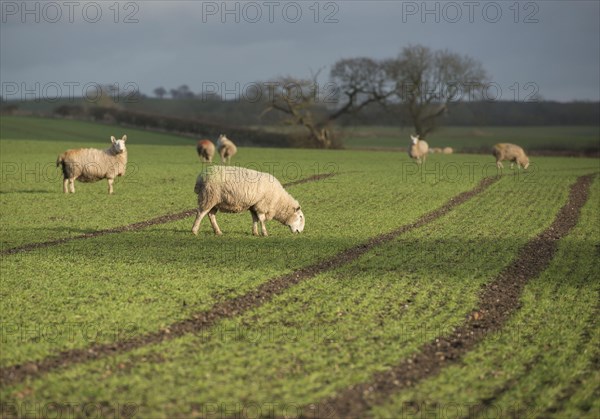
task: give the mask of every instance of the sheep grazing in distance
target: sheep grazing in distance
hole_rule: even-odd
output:
[[[258,225],[260,221],[262,236],[268,236],[264,221],[274,219],[289,227],[292,232],[298,233],[303,231],[305,222],[304,215],[297,200],[292,197],[275,177],[269,174],[235,166],[226,166],[214,165],[206,168],[198,176],[194,190],[198,197],[198,206],[197,215],[192,230],[192,234],[197,234],[203,217],[208,214],[214,232],[217,236],[222,234],[216,220],[216,215],[218,211],[237,213],[247,210],[251,212],[253,223],[252,234],[258,236]]]
[[[225,136],[226,135],[221,134],[217,142],[217,147],[222,163],[226,164],[230,163],[231,157],[236,154],[237,148],[234,143]]]
[[[442,149],[438,147],[432,147],[434,148],[429,148],[428,152],[431,154],[442,153]]]
[[[412,144],[411,145],[408,152],[409,156],[417,161],[417,163],[425,162],[429,147],[427,143],[423,140],[419,140],[419,136],[415,136],[411,135]]]
[[[454,151],[453,148],[449,147],[445,147],[442,149],[442,153],[445,154],[453,154]]]
[[[527,169],[529,165],[529,159],[522,148],[514,144],[506,143],[499,143],[493,146],[492,153],[496,159],[496,164],[498,169],[502,169],[503,165],[500,161],[506,160],[511,161],[511,170],[515,162],[517,163],[517,168],[522,167],[525,169]]]
[[[64,178],[63,183],[63,192],[68,193],[70,188],[71,193],[75,193],[74,182],[76,179],[82,182],[95,182],[104,179],[108,179],[108,190],[109,194],[113,194],[113,184],[115,177],[125,175],[127,160],[127,152],[125,144],[127,137],[125,134],[121,139],[117,140],[113,135],[111,138],[112,145],[104,150],[89,148],[72,149],[66,151],[58,156],[56,166],[62,165],[62,169]]]
[[[212,161],[215,151],[215,145],[209,139],[204,139],[197,142],[197,152],[199,156],[202,160],[204,162],[212,163]]]

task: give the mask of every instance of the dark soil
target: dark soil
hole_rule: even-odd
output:
[[[362,244],[350,248],[331,258],[297,270],[289,274],[273,278],[264,283],[254,290],[237,297],[216,303],[211,309],[175,323],[162,330],[113,343],[97,344],[87,348],[67,350],[41,360],[2,368],[0,370],[0,387],[19,382],[29,377],[35,377],[54,370],[68,367],[74,364],[86,362],[126,352],[143,346],[163,342],[190,333],[203,332],[221,320],[237,316],[266,303],[292,286],[319,274],[351,262],[375,247],[388,242],[406,232],[424,225],[446,214],[454,208],[480,193],[500,178],[495,177],[484,179],[474,188],[452,198],[441,207],[422,216],[414,222],[400,227],[388,233],[374,237]]]
[[[489,333],[501,329],[511,315],[519,308],[521,292],[528,281],[542,273],[549,265],[556,251],[558,240],[565,236],[577,223],[581,209],[588,199],[591,184],[595,174],[580,176],[570,189],[568,201],[559,211],[552,225],[525,245],[519,252],[516,259],[509,265],[490,283],[484,288],[479,300],[479,309],[469,314],[464,324],[447,337],[440,337],[422,346],[417,354],[386,371],[375,375],[371,381],[351,386],[334,396],[305,407],[303,413],[303,417],[322,417],[359,418],[367,416],[371,407],[382,403],[391,395],[411,386],[426,378],[436,375],[444,367],[459,360]]]
[[[0,256],[30,251],[38,249],[57,245],[76,240],[87,239],[110,234],[141,230],[154,225],[162,224],[180,220],[191,216],[196,213],[196,209],[191,209],[182,212],[160,216],[152,219],[123,226],[107,229],[100,230],[71,237],[67,237],[43,242],[26,244],[21,246],[0,251]],[[309,182],[317,181],[334,176],[334,173],[316,175],[282,185],[287,187]]]

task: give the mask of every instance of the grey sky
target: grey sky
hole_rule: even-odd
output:
[[[3,96],[9,99],[23,96],[22,83],[30,90],[40,83],[38,91],[28,95],[44,98],[44,89],[50,82],[62,86],[62,96],[68,96],[70,83],[75,94],[80,94],[85,83],[118,84],[135,83],[143,93],[150,94],[158,85],[170,89],[186,83],[195,92],[200,92],[204,83],[214,83],[236,92],[235,83],[245,84],[282,75],[306,76],[323,66],[325,75],[337,59],[363,56],[383,58],[396,56],[403,46],[420,43],[436,49],[444,48],[479,59],[501,90],[501,99],[513,100],[517,93],[522,101],[535,87],[543,98],[554,100],[600,100],[600,1],[481,2],[477,1],[436,2],[368,1],[271,1],[237,2],[148,1],[120,2],[118,17],[113,1],[83,2],[27,2],[25,11],[22,1],[1,1],[0,5],[0,74]],[[54,88],[47,87],[47,96],[54,96]],[[231,12],[223,15],[225,7]]]

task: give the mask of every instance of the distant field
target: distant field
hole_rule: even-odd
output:
[[[505,170],[499,177],[492,156],[471,154],[431,155],[424,167],[416,166],[405,153],[386,153],[360,150],[308,150],[241,147],[232,163],[273,173],[300,202],[307,219],[304,234],[294,235],[274,220],[266,223],[271,237],[252,237],[250,214],[216,214],[224,236],[215,237],[206,219],[197,237],[191,234],[193,215],[143,225],[138,223],[168,214],[178,214],[195,207],[194,180],[202,168],[191,139],[112,126],[73,121],[3,116],[0,120],[0,338],[0,398],[7,417],[33,416],[31,409],[56,404],[65,417],[85,417],[92,408],[98,417],[172,418],[177,417],[259,417],[298,417],[302,410],[321,409],[311,417],[337,417],[333,406],[351,406],[342,417],[485,417],[597,418],[600,411],[600,304],[600,269],[596,259],[600,241],[600,160],[592,158],[536,157],[528,171]],[[106,183],[76,184],[76,194],[64,196],[55,156],[65,149],[81,146],[108,147],[110,135],[128,134],[129,165],[127,175],[115,182],[115,194],[108,197]],[[544,127],[514,136],[520,129],[483,129],[482,133],[451,129],[439,131],[439,145],[472,147],[479,142],[513,141],[525,145],[558,144],[563,137],[585,150],[598,132],[584,127],[562,131]],[[347,131],[349,147],[403,147],[409,131],[364,128]],[[401,367],[427,351],[433,355],[428,366]],[[544,233],[558,240],[543,239],[552,251],[536,253],[536,237]],[[485,290],[498,293],[498,313],[484,301]],[[80,236],[123,226],[131,227],[89,239]],[[468,326],[477,333],[472,343],[456,333]],[[514,265],[518,272],[506,282],[498,281],[505,269]],[[533,262],[522,264],[522,250],[531,248]],[[572,208],[579,202],[582,211],[563,216],[563,207]],[[447,337],[457,346],[435,348],[436,344]],[[402,374],[385,382],[386,374],[400,368]],[[429,142],[438,146],[437,134]]]
[[[596,155],[600,154],[600,126],[557,126],[535,127],[516,127],[443,127],[428,136],[427,140],[431,147],[444,147],[449,146],[459,151],[482,153],[489,153],[490,147],[499,142],[512,142],[520,145],[528,151],[537,152],[571,152]],[[356,126],[354,127],[340,127],[336,128],[342,136],[342,141],[345,148],[352,149],[406,149],[410,141],[410,136],[415,131],[410,127],[403,128],[397,127],[375,126]],[[260,127],[269,131],[291,133],[304,132],[302,127],[278,126]]]
[[[431,147],[442,147],[449,146],[458,150],[479,151],[487,151],[495,144],[499,142],[511,142],[521,145],[527,150],[535,151],[546,150],[550,151],[567,150],[583,152],[598,152],[600,148],[600,127],[588,126],[550,127],[443,127],[429,136],[427,140]],[[343,129],[344,139],[344,145],[348,148],[359,148],[402,147],[406,148],[410,141],[412,130],[389,127],[372,127],[363,126]]]

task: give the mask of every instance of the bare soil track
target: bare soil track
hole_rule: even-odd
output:
[[[292,286],[326,271],[337,268],[358,258],[375,247],[388,242],[404,233],[424,225],[446,214],[456,207],[480,193],[500,178],[495,177],[482,179],[475,188],[461,193],[452,198],[441,207],[426,214],[410,224],[406,224],[388,233],[374,237],[363,243],[341,252],[333,257],[299,269],[291,273],[268,280],[256,289],[237,297],[216,303],[211,309],[175,323],[162,330],[111,343],[97,344],[87,348],[67,350],[38,361],[0,368],[0,387],[19,382],[29,377],[35,377],[54,370],[126,352],[146,345],[159,343],[190,333],[196,333],[204,331],[221,320],[237,316],[266,303]]]
[[[595,174],[582,176],[571,186],[567,203],[558,212],[553,222],[547,229],[531,240],[520,250],[515,260],[500,272],[498,276],[484,288],[480,297],[477,311],[469,314],[465,323],[448,336],[438,338],[422,346],[418,353],[386,371],[375,375],[370,381],[351,386],[343,390],[336,395],[305,407],[303,411],[303,417],[321,417],[360,418],[368,416],[368,412],[371,407],[383,403],[389,396],[414,385],[425,378],[435,375],[444,367],[459,360],[488,334],[501,329],[514,311],[519,308],[521,292],[528,281],[542,273],[549,265],[556,251],[558,240],[567,235],[577,223],[581,209],[588,199],[591,185]]]
[[[87,239],[110,234],[141,230],[151,226],[180,220],[196,214],[196,209],[191,209],[177,213],[164,215],[148,220],[113,228],[100,230],[76,236],[63,238],[37,243],[32,243],[21,246],[0,251],[0,256],[14,254],[52,246],[61,244],[75,240]],[[313,176],[295,181],[287,183],[283,186],[287,187],[299,184],[316,181],[334,176],[334,173],[328,173]]]

